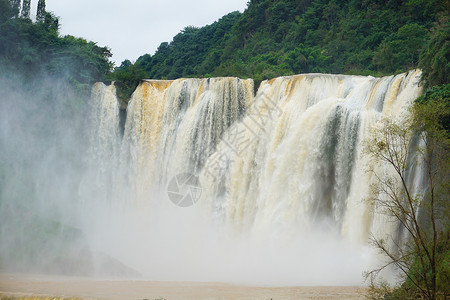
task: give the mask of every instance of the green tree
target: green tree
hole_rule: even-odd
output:
[[[427,88],[436,85],[441,85],[447,83],[450,77],[450,28],[448,15],[443,15],[429,32],[428,40],[420,57],[419,65],[423,70],[423,79]]]
[[[125,108],[132,94],[142,79],[146,78],[146,73],[137,63],[133,64],[128,60],[126,60],[121,63],[121,65],[113,70],[115,71],[108,75],[109,79],[115,82],[115,85],[117,89],[117,95],[120,101],[123,109]]]
[[[30,10],[31,0],[23,0],[21,15],[22,18],[26,18],[29,19],[30,17]]]
[[[397,34],[402,45],[403,46],[401,51],[406,54],[408,58],[404,60],[406,61],[408,68],[413,68],[417,67],[418,63],[419,56],[419,52],[423,46],[425,38],[426,33],[424,27],[417,24],[413,23],[411,24],[407,24],[399,28]]]
[[[45,0],[39,0],[38,2],[37,9],[36,20],[39,22],[44,22],[45,20],[45,13],[46,15],[45,6]]]
[[[448,171],[450,139],[449,131],[445,127],[450,115],[450,95],[448,85],[444,90],[434,91],[419,99],[414,106],[412,121],[397,123],[391,120],[384,120],[384,127],[375,133],[367,145],[366,154],[376,162],[384,162],[392,171],[392,175],[384,176],[372,171],[378,182],[372,186],[374,205],[400,225],[402,231],[406,233],[406,238],[372,236],[372,245],[387,257],[387,263],[368,273],[367,277],[373,281],[379,272],[388,266],[394,266],[403,274],[404,282],[390,294],[391,298],[412,299],[420,295],[426,299],[436,299],[448,294],[450,248],[448,237],[450,227],[449,218],[450,209],[448,200],[450,175]],[[412,188],[408,183],[408,170],[423,167],[426,177],[426,186],[424,192],[414,194]],[[419,138],[415,151],[410,143],[412,135]]]
[[[44,29],[48,32],[52,32],[58,35],[60,26],[59,24],[59,20],[52,12],[48,12],[44,11],[44,13],[42,25]]]
[[[10,6],[9,14],[7,9],[0,11],[0,75],[5,75],[15,70],[15,74],[20,74],[23,80],[27,82],[26,86],[32,86],[28,84],[40,77],[49,78],[57,78],[64,81],[73,87],[87,94],[90,89],[89,85],[96,81],[104,80],[106,75],[110,72],[112,65],[109,60],[111,54],[108,48],[98,46],[92,42],[70,36],[60,37],[58,32],[59,26],[59,20],[53,13],[44,11],[44,21],[33,23],[30,19],[22,18],[15,18],[8,0],[0,0],[0,8]]]

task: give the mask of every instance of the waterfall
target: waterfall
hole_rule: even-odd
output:
[[[146,268],[160,267],[165,270],[158,274],[150,272],[154,279],[207,280],[230,280],[229,268],[241,264],[263,271],[256,278],[262,282],[270,282],[275,276],[283,284],[314,284],[314,272],[304,271],[313,268],[319,270],[316,277],[321,283],[354,284],[363,266],[346,266],[354,272],[350,281],[340,280],[338,274],[324,275],[326,268],[340,268],[352,260],[360,263],[366,259],[367,242],[370,232],[392,232],[396,227],[385,220],[367,200],[374,177],[366,171],[371,164],[363,154],[364,143],[383,118],[401,120],[408,117],[411,104],[421,93],[419,82],[421,71],[416,71],[380,78],[347,75],[307,74],[283,77],[263,81],[254,96],[253,80],[228,78],[161,80],[144,80],[137,88],[128,104],[124,135],[119,137],[118,104],[112,104],[114,88],[100,85],[94,86],[93,103],[101,107],[93,110],[106,112],[97,120],[95,152],[115,168],[110,201],[117,202],[127,211],[122,213],[125,223],[115,220],[115,229],[109,228],[130,236],[130,228],[137,228],[136,236],[124,238],[130,247],[143,248],[134,250],[147,260]],[[421,173],[416,169],[408,176],[411,183],[419,186]],[[318,255],[328,265],[310,265],[307,260],[312,259]],[[173,257],[180,253],[171,247],[185,247],[183,262]],[[285,277],[293,267],[298,276],[294,279]],[[191,195],[175,200],[172,196],[178,193]],[[231,266],[214,267],[220,259]],[[203,259],[210,270],[195,263]],[[260,269],[261,260],[267,260],[268,267]],[[188,262],[190,254],[197,251],[199,255]],[[246,277],[244,270],[235,280]],[[168,261],[177,262],[178,268],[171,266]],[[179,240],[173,243],[164,241],[171,238]],[[215,257],[213,250],[221,254],[222,258]],[[189,268],[195,269],[195,276],[188,272]],[[130,227],[120,229],[119,223]],[[183,182],[189,188],[182,190]],[[117,258],[124,254],[116,251]],[[139,265],[130,259],[129,264]]]
[[[211,156],[203,173],[203,186],[212,187],[205,201],[231,224],[240,230],[285,231],[308,230],[318,224],[339,230],[345,236],[360,242],[367,241],[367,234],[377,225],[371,222],[372,212],[366,199],[371,180],[365,172],[367,167],[362,152],[363,144],[371,130],[382,117],[405,118],[412,102],[420,93],[418,82],[421,73],[417,72],[381,78],[353,76],[311,74],[285,77],[263,82],[255,98],[255,103],[244,118],[236,124],[234,134],[229,133],[219,146],[219,154],[231,162],[227,169],[215,168],[217,154]],[[236,134],[244,143],[236,144]]]
[[[119,105],[114,85],[107,86],[102,83],[97,83],[93,86],[91,96],[92,100],[91,107],[91,139],[90,143],[93,157],[95,161],[100,163],[102,172],[105,163],[116,160],[117,158],[119,147]]]
[[[211,79],[181,79],[173,81],[159,80],[148,80],[141,83],[134,93],[127,109],[127,118],[122,145],[121,160],[123,174],[129,172],[124,180],[130,180],[134,186],[133,195],[134,200],[145,201],[152,190],[160,188],[171,177],[184,172],[198,174],[205,161],[230,125],[241,118],[252,101],[253,97],[253,81],[234,78],[213,78]]]
[[[82,180],[80,191],[82,198],[87,199],[93,198],[100,202],[107,202],[111,197],[111,187],[114,185],[118,162],[120,146],[119,113],[119,105],[114,84],[107,86],[102,83],[97,83],[92,87],[90,108],[89,131],[90,132],[89,141],[90,150],[88,155],[88,159],[89,170]]]

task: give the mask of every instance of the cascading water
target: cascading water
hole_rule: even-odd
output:
[[[198,173],[206,160],[209,148],[217,144],[226,129],[234,122],[240,119],[253,98],[253,81],[234,78],[213,78],[211,79],[182,79],[174,81],[149,80],[142,83],[134,93],[128,107],[120,161],[125,180],[130,180],[130,184],[134,186],[131,192],[134,200],[144,201],[151,199],[150,194],[158,191],[167,181],[170,177],[182,172]]]
[[[231,162],[228,169],[214,170],[214,156],[208,161],[211,165],[202,176],[213,171],[212,179],[205,179],[204,185],[211,188],[207,200],[221,212],[231,225],[246,224],[246,228],[252,230],[278,230],[287,231],[308,230],[320,221],[339,231],[345,236],[360,242],[367,241],[367,235],[375,224],[370,221],[371,211],[364,199],[371,181],[364,173],[365,163],[361,153],[364,140],[381,117],[404,118],[412,101],[419,95],[418,72],[378,79],[369,77],[312,74],[278,78],[262,84],[256,97],[254,106],[249,109],[248,115],[236,126],[235,133],[242,139],[249,142],[240,147],[236,142],[225,139],[218,151]],[[225,182],[225,195],[217,190]],[[350,233],[356,228],[362,231],[359,235]]]
[[[108,166],[102,174],[111,182],[106,188],[112,209],[101,213],[110,216],[87,224],[96,223],[95,230],[86,229],[99,249],[110,254],[149,278],[157,280],[190,280],[239,281],[275,284],[361,284],[361,273],[371,261],[367,245],[369,232],[393,232],[393,225],[382,218],[368,201],[369,187],[374,179],[366,172],[369,162],[362,153],[365,141],[383,117],[399,119],[408,117],[410,104],[422,93],[419,86],[420,70],[403,74],[380,78],[356,76],[313,74],[282,77],[263,82],[253,97],[253,81],[229,78],[162,80],[146,80],[139,85],[128,104],[124,135],[119,135],[118,107],[112,86],[95,85],[93,94],[97,124],[94,133],[95,160]],[[170,181],[180,174],[192,174],[201,195],[194,206],[187,208],[176,207],[169,199]],[[411,184],[420,185],[420,170],[409,176]],[[342,276],[344,266],[348,276]]]

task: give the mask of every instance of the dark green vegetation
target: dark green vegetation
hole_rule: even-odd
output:
[[[129,98],[135,89],[138,85],[141,79],[147,78],[147,74],[140,68],[136,65],[131,63],[129,60],[125,60],[120,66],[115,68],[113,73],[108,76],[110,79],[115,81],[116,91],[118,97],[121,104],[121,108],[124,109],[126,108]]]
[[[420,57],[419,67],[423,69],[423,78],[425,81],[427,87],[435,85],[441,85],[449,82],[450,76],[450,21],[448,11],[448,9],[446,14],[442,14],[437,23],[431,28],[430,33]],[[447,7],[450,7],[449,1],[447,1]]]
[[[212,24],[201,28],[187,27],[173,38],[173,42],[161,44],[154,55],[146,54],[138,58],[135,64],[125,61],[111,76],[121,82],[121,78],[126,77],[128,81],[123,81],[123,96],[127,96],[137,83],[143,71],[146,78],[161,79],[173,79],[183,77],[235,76],[246,78],[250,77],[258,81],[279,76],[313,72],[383,75],[401,72],[420,66],[425,70],[424,78],[428,81],[430,86],[444,83],[450,75],[448,60],[450,54],[448,16],[449,0],[401,0],[378,1],[350,0],[337,1],[333,0],[251,0],[243,14],[234,11]]]
[[[450,161],[450,83],[439,86],[435,86],[426,91],[426,93],[417,99],[413,108],[414,118],[414,127],[425,136],[425,148],[428,159],[426,159],[428,184],[434,188],[429,188],[425,198],[426,202],[422,203],[422,209],[431,213],[419,219],[422,223],[426,248],[431,249],[427,258],[427,253],[414,257],[413,264],[409,274],[419,274],[422,268],[423,277],[416,276],[415,280],[423,290],[426,290],[428,280],[430,291],[424,298],[447,299],[450,295],[450,198],[450,173],[449,169]],[[410,277],[403,285],[403,291],[413,290],[417,293],[418,289]],[[439,59],[438,55],[434,58]]]
[[[431,126],[446,138],[450,138],[450,83],[439,86],[435,86],[429,89],[420,97],[415,102],[415,107],[416,118],[423,120],[419,128],[425,129]]]
[[[45,11],[45,2],[40,0],[37,14],[37,21],[33,23],[28,17],[19,17],[18,5],[7,0],[0,0],[0,75],[4,77],[11,77],[14,73],[21,78],[13,78],[22,82],[24,87],[32,87],[42,84],[43,78],[56,78],[68,84],[76,90],[84,93],[89,92],[91,83],[104,80],[106,75],[112,69],[112,64],[109,60],[111,54],[108,48],[98,46],[92,42],[70,36],[61,37],[58,32],[59,28],[59,19],[51,13]],[[29,11],[21,13],[29,17]],[[24,5],[29,10],[28,4],[24,1]]]

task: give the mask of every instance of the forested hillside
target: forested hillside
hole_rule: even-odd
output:
[[[448,60],[449,53],[448,46],[448,8],[450,4],[448,0],[395,0],[384,1],[347,0],[250,0],[244,13],[234,12],[229,14],[212,24],[201,28],[187,27],[169,42],[162,43],[154,55],[146,54],[140,57],[133,66],[130,61],[125,61],[116,71],[116,79],[132,82],[133,74],[155,79],[187,77],[230,76],[249,77],[259,80],[284,75],[313,72],[380,75],[400,72],[420,66],[421,53],[428,65],[435,63],[441,67],[438,83],[443,83],[449,72],[449,67],[441,64]],[[434,39],[433,46],[428,42]]]
[[[64,36],[59,36],[59,20],[53,13],[45,11],[45,1],[40,0],[35,23],[30,18],[30,1],[24,1],[23,6],[19,7],[20,1],[0,0],[0,74],[3,78],[12,80],[22,88],[29,88],[40,85],[44,79],[53,78],[66,83],[78,91],[86,93],[90,91],[90,85],[95,82],[103,80],[112,67],[110,60],[111,54],[108,48],[99,46],[95,43],[68,35]],[[25,81],[27,84],[22,85]]]

